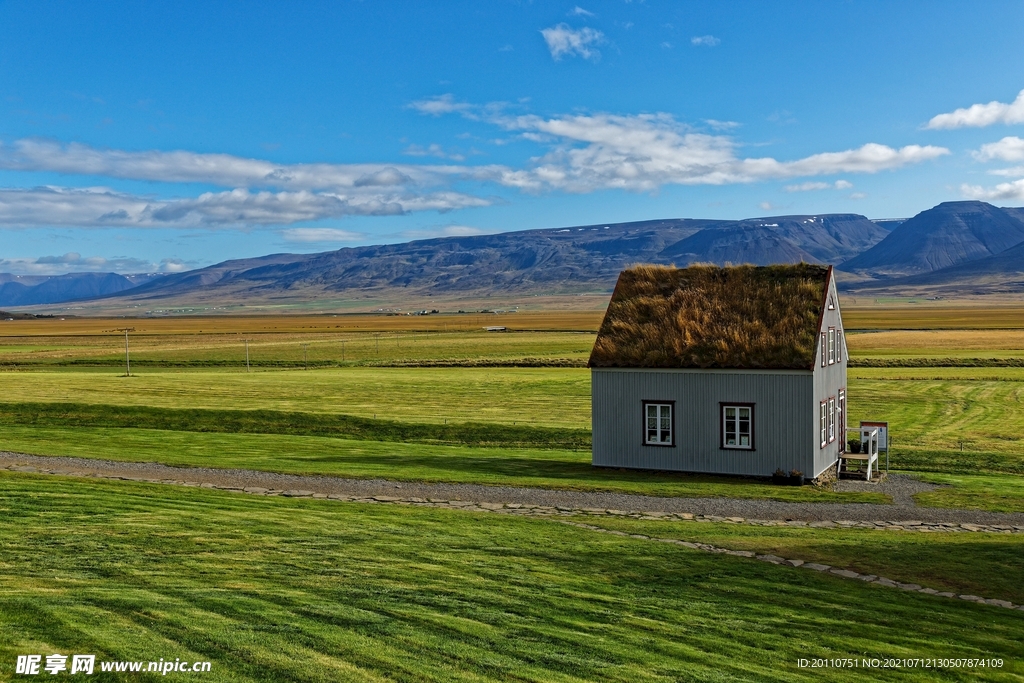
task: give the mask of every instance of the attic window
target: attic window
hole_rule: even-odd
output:
[[[674,402],[645,402],[643,403],[644,427],[644,445],[665,446],[674,446],[674,433],[673,424]]]
[[[828,310],[835,310],[835,306],[834,299],[831,295],[828,300]]]
[[[721,447],[725,449],[734,449],[753,450],[754,446],[753,436],[754,414],[754,404],[721,404],[722,417],[721,428]]]

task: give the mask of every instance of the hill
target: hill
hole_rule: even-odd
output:
[[[569,294],[610,291],[620,271],[636,262],[684,265],[695,262],[826,263],[863,250],[884,237],[887,231],[860,215],[837,215],[776,217],[735,221],[676,219],[523,231],[489,235],[428,239],[399,244],[348,248],[308,255],[280,254],[252,259],[231,261],[186,273],[168,275],[118,295],[118,299],[155,305],[159,302],[295,301],[321,298],[395,300],[412,296],[454,298],[495,294]]]
[[[142,282],[146,282],[157,276],[149,275],[139,275],[127,276],[114,273],[73,273],[56,276],[18,276],[0,272],[0,306],[20,306],[57,303],[83,299],[89,299],[121,292],[134,288]]]
[[[844,271],[865,273],[877,277],[900,277],[935,271],[995,255],[1024,241],[1024,210],[1001,209],[984,202],[965,201],[961,202],[946,202],[922,212],[895,227],[887,236],[865,252],[841,264],[839,268]]]

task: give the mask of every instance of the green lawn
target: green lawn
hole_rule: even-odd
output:
[[[295,412],[332,413],[416,422],[495,422],[578,428],[590,427],[590,375],[587,369],[538,368],[372,368],[355,367],[312,370],[264,371],[249,374],[235,370],[176,371],[147,369],[128,379],[111,370],[71,370],[12,372],[1,374],[4,390],[0,402],[65,402],[145,406],[168,408],[261,409]]]
[[[914,473],[921,480],[944,485],[944,487],[930,492],[915,494],[915,500],[919,505],[937,507],[977,509],[1001,512],[1011,512],[1024,513],[1024,477],[1007,475],[953,475],[929,473]]]
[[[1024,573],[1024,535],[957,532],[921,532],[836,528],[827,530],[810,528],[766,527],[743,524],[654,521],[598,517],[586,521],[601,527],[648,535],[710,544],[736,550],[747,550],[850,569],[866,574],[874,574],[905,583],[915,583],[936,589],[1008,600],[1018,604],[1024,603],[1024,586],[1019,579]]]
[[[465,447],[266,434],[228,434],[121,428],[4,427],[0,439],[0,448],[28,454],[88,457],[122,461],[158,462],[183,467],[241,468],[290,473],[418,481],[434,481],[606,491],[664,496],[715,496],[807,502],[845,502],[888,503],[888,497],[877,493],[834,493],[809,486],[799,487],[777,486],[751,479],[651,472],[598,469],[591,467],[589,451]]]
[[[0,676],[9,677],[16,654],[93,653],[100,659],[180,659],[213,661],[212,681],[454,681],[985,680],[1020,681],[1024,676],[1024,613],[888,589],[811,572],[576,529],[551,521],[398,506],[374,506],[247,496],[199,489],[77,480],[0,472]],[[1005,664],[1000,670],[816,670],[796,668],[799,657],[999,657]]]

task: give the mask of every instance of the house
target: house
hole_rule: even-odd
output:
[[[621,272],[588,363],[592,373],[593,466],[739,475],[769,476],[778,469],[800,471],[805,478],[816,478],[835,466],[845,443],[847,351],[832,266],[792,265],[721,267],[698,265],[682,269],[657,266],[638,266]]]

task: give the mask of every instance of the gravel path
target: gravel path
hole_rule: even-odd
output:
[[[791,503],[765,500],[710,498],[660,497],[614,493],[445,483],[401,482],[379,479],[349,479],[333,477],[291,475],[249,470],[172,467],[154,463],[139,463],[65,457],[45,457],[0,451],[0,467],[10,469],[25,467],[78,476],[123,477],[241,489],[251,487],[283,491],[300,490],[313,494],[364,497],[380,496],[474,502],[484,504],[516,504],[580,510],[601,509],[641,512],[686,513],[701,516],[757,520],[832,521],[875,521],[1024,526],[1024,513],[1009,514],[969,510],[914,507],[910,494],[934,487],[902,475],[890,475],[885,484],[870,484],[846,481],[840,483],[840,489],[850,490],[858,485],[893,495],[896,504]]]

